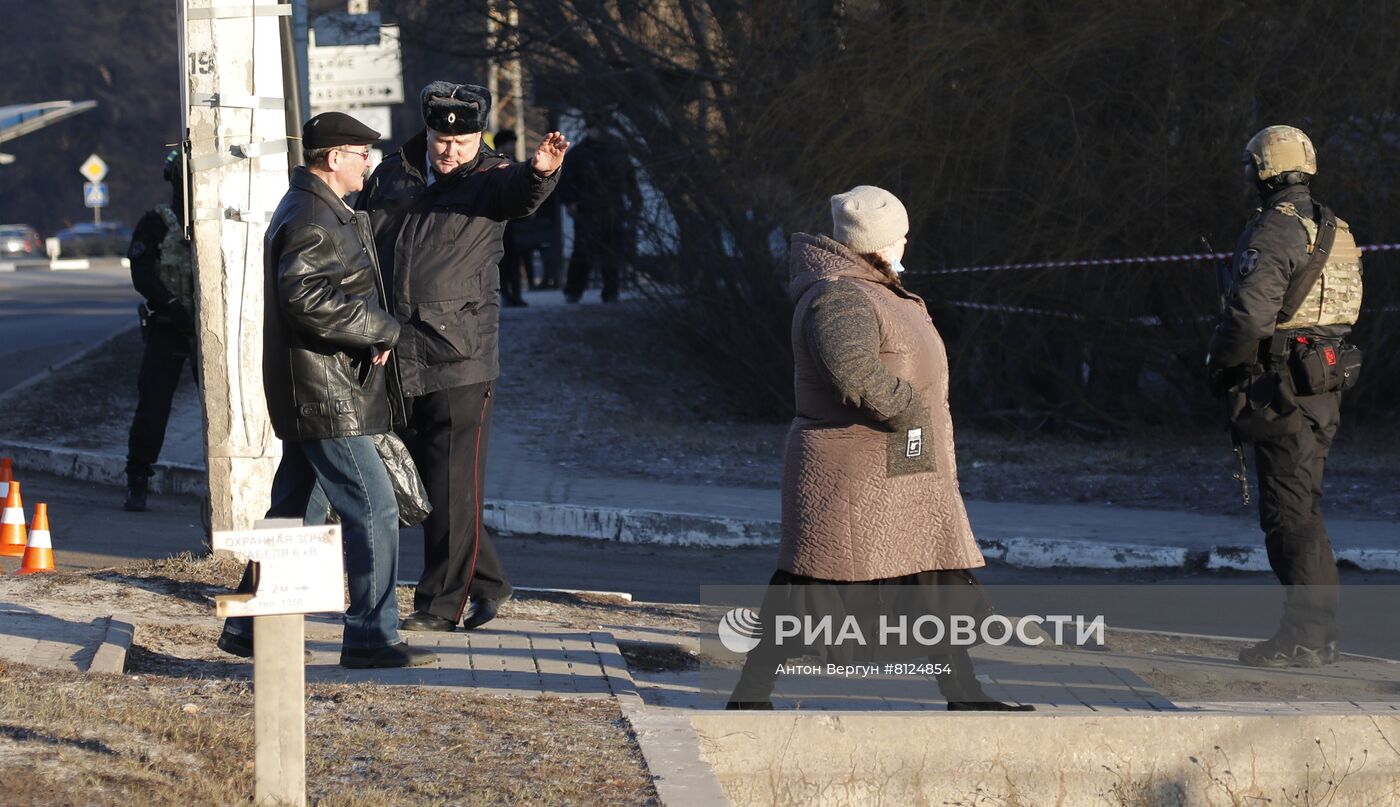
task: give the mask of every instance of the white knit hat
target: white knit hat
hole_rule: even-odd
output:
[[[874,186],[862,185],[843,193],[832,196],[830,200],[833,223],[833,238],[859,254],[873,253],[896,242],[909,232],[908,212],[898,198],[888,191]]]

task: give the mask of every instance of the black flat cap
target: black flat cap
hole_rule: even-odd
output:
[[[308,120],[302,127],[303,149],[318,149],[349,145],[365,145],[375,143],[382,139],[379,133],[358,120],[345,113],[332,111],[319,114]]]
[[[455,135],[481,132],[486,129],[492,101],[490,91],[481,86],[466,84],[455,84],[444,81],[434,81],[423,88],[420,95],[424,122],[427,127],[442,134]]]

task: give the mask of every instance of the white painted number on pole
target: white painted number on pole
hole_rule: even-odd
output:
[[[108,166],[98,155],[92,154],[84,161],[79,170],[82,175],[92,183],[99,183],[103,181],[108,173]]]

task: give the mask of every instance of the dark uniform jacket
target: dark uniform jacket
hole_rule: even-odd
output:
[[[1227,303],[1210,344],[1211,365],[1220,369],[1254,364],[1259,360],[1261,348],[1267,349],[1267,341],[1273,334],[1291,278],[1308,263],[1308,234],[1298,220],[1275,209],[1278,204],[1292,203],[1302,217],[1314,218],[1315,207],[1307,185],[1290,185],[1268,197],[1241,235],[1233,259],[1233,283]],[[1339,338],[1350,333],[1350,326],[1330,325],[1289,331],[1290,334]]]
[[[146,301],[155,323],[171,325],[187,335],[193,332],[193,312],[186,310],[176,294],[162,282],[160,272],[161,247],[167,236],[168,228],[159,210],[153,209],[145,212],[134,229],[127,256],[129,261],[133,287]]]
[[[568,152],[565,159],[567,174],[561,181],[559,192],[562,203],[576,205],[576,226],[588,229],[614,230],[622,226],[630,214],[640,208],[641,199],[633,167],[625,149],[619,144],[611,141],[588,138]]]
[[[537,175],[528,163],[516,163],[484,146],[476,159],[427,185],[426,132],[414,137],[377,167],[357,201],[357,208],[370,212],[375,244],[389,294],[389,309],[404,329],[397,354],[405,395],[415,396],[496,379],[499,373],[499,263],[504,251],[503,236],[506,220],[531,215],[555,187],[560,171],[546,177]]]
[[[264,242],[265,288],[264,384],[273,429],[281,440],[300,441],[383,433],[402,420],[402,402],[389,384],[394,362],[382,367],[371,365],[371,347],[390,348],[398,341],[401,326],[383,309],[383,288],[372,244],[369,221],[365,213],[353,213],[324,182],[302,166],[293,170],[290,187],[273,214]]]

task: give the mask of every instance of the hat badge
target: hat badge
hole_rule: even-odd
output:
[[[455,123],[456,117],[455,113],[450,112],[447,117],[448,124]]]

